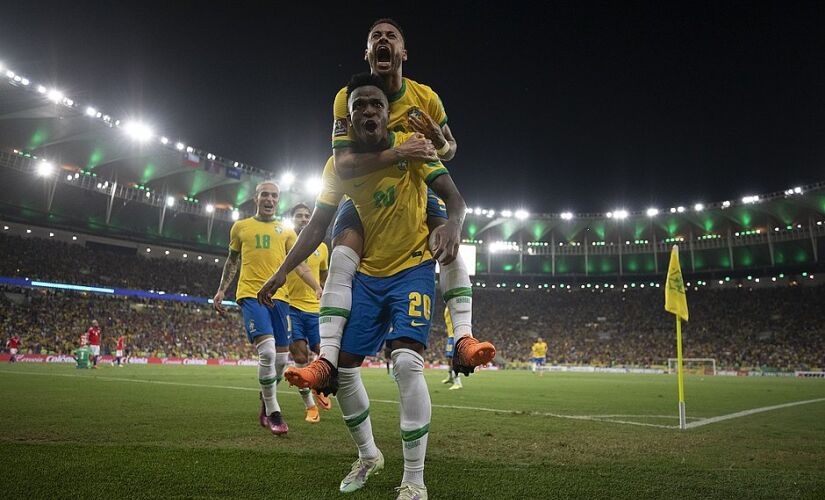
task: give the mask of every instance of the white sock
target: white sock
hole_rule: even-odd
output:
[[[379,453],[374,440],[369,413],[369,399],[365,388],[361,379],[360,368],[339,368],[339,387],[337,398],[342,414],[349,431],[359,450],[359,458],[368,459],[377,457]]]
[[[456,373],[453,380],[453,384],[458,385],[460,386],[462,383],[460,379],[460,374],[458,373]]]
[[[279,384],[283,378],[283,374],[285,371],[288,364],[289,354],[288,352],[277,352],[275,358],[275,366],[277,381]]]
[[[337,367],[343,331],[350,314],[352,302],[352,283],[360,262],[360,258],[356,252],[348,247],[339,245],[334,248],[331,254],[328,275],[320,302],[319,329],[320,339],[320,356],[330,362],[333,366]]]
[[[277,400],[276,391],[276,385],[278,378],[275,367],[276,353],[274,339],[270,338],[263,341],[256,346],[259,357],[258,370],[258,376],[267,415],[271,415],[273,412],[280,411],[280,407]]]
[[[404,472],[402,481],[424,486],[424,468],[429,428],[431,417],[431,402],[423,372],[424,366],[424,361],[421,355],[409,349],[396,349],[392,353],[396,381],[398,385],[400,394],[400,422],[404,462]]]
[[[306,388],[307,389],[299,389],[299,393],[301,396],[307,409],[311,408],[315,406],[315,402],[310,389]],[[297,368],[303,368],[308,365],[304,363],[300,364],[295,363]]]
[[[472,286],[469,275],[463,260],[460,255],[452,263],[440,267],[440,290],[449,310],[454,333],[455,343],[465,336],[472,336]]]

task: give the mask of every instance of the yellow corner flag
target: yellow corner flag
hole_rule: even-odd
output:
[[[677,377],[679,401],[678,405],[680,429],[686,430],[686,414],[684,396],[683,364],[682,349],[681,320],[687,321],[689,316],[688,312],[685,289],[678,256],[678,246],[674,245],[672,249],[665,287],[665,310],[676,315],[677,353]]]
[[[665,310],[676,315],[685,321],[688,321],[689,317],[684,284],[678,256],[678,246],[674,245],[671,253],[665,289]]]

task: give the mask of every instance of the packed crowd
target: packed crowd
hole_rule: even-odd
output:
[[[184,293],[194,296],[212,297],[220,280],[221,270],[219,266],[196,260],[195,255],[191,255],[191,260],[164,258],[155,258],[91,249],[81,245],[37,238],[24,238],[0,234],[0,276],[26,278],[86,285],[97,285],[144,290],[161,290],[167,293]],[[234,286],[229,289],[234,297]]]
[[[549,343],[548,363],[614,366],[642,366],[665,365],[675,354],[674,318],[663,311],[662,289],[544,291],[475,289],[474,294],[474,327],[476,336],[496,343],[499,363],[526,362],[535,338],[541,336]],[[92,319],[99,319],[104,333],[104,352],[111,350],[115,337],[124,333],[133,354],[182,357],[253,357],[253,353],[245,341],[237,308],[222,318],[208,307],[168,301],[147,301],[74,293],[57,293],[38,290],[0,288],[0,334],[4,340],[17,332],[23,339],[23,352],[70,353]],[[825,287],[796,287],[704,289],[688,292],[691,320],[684,327],[684,357],[713,358],[724,368],[767,367],[786,370],[825,368],[825,322],[821,321],[825,305]],[[66,282],[185,293],[204,297],[211,296],[220,279],[220,267],[203,263],[155,259],[98,251],[54,241],[0,236],[0,275]],[[443,361],[445,338],[442,301],[438,299],[435,307],[428,361]]]

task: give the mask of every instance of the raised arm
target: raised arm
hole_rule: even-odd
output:
[[[257,296],[259,302],[266,305],[272,305],[272,296],[279,288],[285,284],[288,273],[303,263],[321,243],[335,214],[335,207],[316,205],[309,222],[306,227],[302,230],[295,243],[286,256],[283,263],[262,287]]]
[[[240,252],[230,249],[227,259],[224,266],[220,283],[217,291],[213,299],[213,307],[221,314],[225,313],[225,311],[222,304],[226,290],[234,279],[240,266]]]

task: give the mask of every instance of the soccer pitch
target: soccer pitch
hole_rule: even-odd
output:
[[[825,491],[825,380],[742,377],[686,377],[686,395],[689,430],[677,430],[676,376],[548,373],[542,377],[526,371],[481,372],[464,380],[464,389],[450,392],[440,382],[445,372],[426,372],[434,406],[425,476],[431,498],[822,498]],[[79,371],[68,365],[20,364],[0,366],[2,492],[4,498],[77,498],[216,497],[308,499],[341,497],[337,486],[357,454],[336,406],[317,424],[305,423],[302,401],[294,388],[279,387],[279,398],[290,429],[288,436],[277,438],[257,424],[258,399],[255,367],[132,366]],[[370,479],[366,489],[348,496],[359,499],[393,498],[402,473],[396,385],[383,369],[364,369],[364,380],[372,400],[371,413],[376,440],[386,457],[386,470]]]

